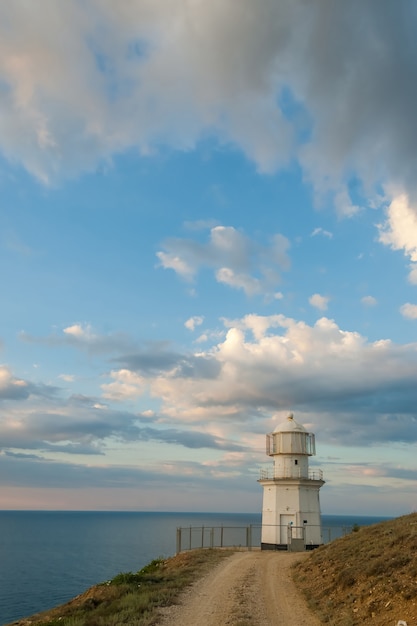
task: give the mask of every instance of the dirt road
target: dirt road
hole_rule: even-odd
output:
[[[167,608],[159,625],[164,626],[320,626],[320,622],[311,614],[303,598],[292,581],[289,569],[293,563],[306,557],[307,553],[272,552],[251,551],[237,553],[226,559],[207,576],[195,584],[184,594],[181,604]]]

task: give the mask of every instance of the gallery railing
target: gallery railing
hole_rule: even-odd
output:
[[[283,472],[278,475],[275,475],[274,468],[270,467],[271,468],[265,468],[260,470],[260,480],[275,480],[292,478],[295,479],[304,478],[310,480],[323,480],[323,473],[321,469],[308,470],[308,477],[302,477],[300,468],[298,471],[295,467]]]

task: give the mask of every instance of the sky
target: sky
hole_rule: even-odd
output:
[[[265,452],[265,436],[291,412],[316,438],[317,455],[310,458],[310,467],[322,469],[326,483],[321,490],[322,513],[394,516],[417,510],[417,87],[417,4],[412,0],[354,0],[330,3],[324,0],[124,0],[68,0],[17,1],[0,3],[0,261],[0,509],[261,512],[260,470],[272,462]]]

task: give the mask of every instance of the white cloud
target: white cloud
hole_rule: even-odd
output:
[[[261,316],[253,314],[236,320],[223,320],[227,335],[191,358],[178,356],[178,363],[147,376],[145,381],[151,396],[162,401],[159,413],[161,421],[201,424],[206,432],[227,438],[231,432],[250,439],[258,429],[256,422],[270,416],[271,411],[286,411],[290,408],[304,413],[302,421],[317,424],[333,441],[354,442],[362,445],[368,436],[375,440],[406,440],[408,431],[417,440],[417,426],[413,420],[417,391],[415,384],[417,373],[417,347],[415,343],[407,346],[396,345],[387,339],[369,343],[360,333],[341,330],[333,320],[323,317],[312,326],[281,315]],[[211,375],[207,376],[207,369],[199,366],[201,362],[210,363]],[[362,419],[366,409],[367,420]]]
[[[64,328],[63,331],[66,334],[74,337],[80,340],[91,341],[89,340],[94,339],[95,336],[90,325],[77,323],[71,326]]]
[[[210,234],[211,241],[210,246],[212,255],[216,257],[220,257],[226,265],[236,268],[244,269],[248,266],[252,245],[250,240],[244,235],[233,227],[227,226],[217,226],[211,229]]]
[[[333,193],[336,210],[348,215],[358,210],[348,191],[347,178],[356,176],[368,191],[384,178],[415,191],[416,165],[415,144],[417,95],[413,85],[417,62],[414,39],[416,12],[414,2],[407,1],[382,12],[373,0],[357,0],[329,5],[323,2],[306,3],[302,0],[261,2],[212,0],[208,3],[159,0],[123,3],[101,0],[59,3],[45,0],[42,12],[23,0],[0,4],[1,151],[9,160],[19,162],[42,181],[87,170],[134,146],[144,155],[151,154],[161,142],[180,149],[192,149],[206,132],[212,132],[223,144],[237,146],[263,171],[271,171],[297,157],[307,179],[313,182],[317,194]],[[308,113],[310,136],[299,132],[299,118],[281,109],[280,97],[283,93]]]
[[[410,272],[408,276],[408,281],[412,284],[417,285],[417,264],[410,264],[409,268],[410,270]]]
[[[194,316],[190,318],[184,323],[184,325],[188,330],[193,331],[194,331],[196,327],[200,326],[203,322],[205,317],[201,316]]]
[[[310,305],[322,311],[325,311],[328,307],[328,303],[330,299],[330,298],[316,293],[312,295],[309,299],[309,301]]]
[[[330,239],[333,238],[333,234],[330,232],[326,230],[321,227],[318,227],[314,229],[311,234],[312,237],[319,235],[321,235]]]
[[[73,382],[75,379],[75,375],[64,374],[60,374],[59,376],[58,374],[58,378],[65,381],[66,382]]]
[[[379,240],[386,245],[390,246],[394,250],[402,250],[406,256],[410,257],[411,261],[417,262],[417,208],[411,203],[409,197],[403,193],[395,196],[391,202],[387,210],[387,218],[385,222],[379,226]],[[412,264],[409,279],[413,284],[416,279],[415,274],[415,268]]]
[[[0,397],[20,397],[27,394],[26,390],[28,387],[28,383],[21,379],[15,377],[7,366],[3,365],[0,365]]]
[[[266,336],[268,330],[275,328],[284,328],[287,323],[287,319],[283,315],[263,316],[255,314],[248,314],[240,320],[229,320],[225,318],[223,320],[225,327],[231,329],[238,329],[244,332],[250,330],[256,340],[260,340]]]
[[[160,261],[160,266],[166,269],[172,269],[183,278],[188,281],[191,281],[194,277],[197,268],[194,268],[189,264],[177,255],[168,253],[164,253],[163,251],[160,251],[156,253]]]
[[[402,315],[406,318],[411,319],[417,319],[417,305],[408,303],[406,303],[400,307],[400,311]]]
[[[372,307],[376,305],[377,303],[377,301],[375,297],[369,295],[361,298],[361,303],[367,307]]]
[[[342,217],[351,217],[357,213],[360,209],[360,207],[352,202],[348,189],[345,188],[337,189],[334,195],[333,203],[337,213]]]
[[[248,296],[252,296],[261,292],[262,290],[262,285],[259,279],[250,276],[246,274],[239,274],[234,272],[233,269],[227,268],[220,268],[216,273],[216,277],[217,281],[236,289],[242,289]]]
[[[217,281],[236,289],[241,289],[249,296],[262,293],[269,294],[271,289],[280,281],[279,271],[286,270],[291,266],[288,251],[290,244],[287,238],[281,234],[277,233],[271,236],[268,242],[264,244],[248,237],[231,226],[216,226],[210,229],[208,242],[203,243],[189,239],[168,239],[164,244],[165,251],[159,251],[157,255],[164,269],[171,269],[184,278],[193,279],[201,268],[208,267],[214,270],[214,274]]]
[[[144,390],[144,382],[142,377],[137,374],[126,369],[122,369],[117,371],[113,371],[109,374],[114,380],[114,382],[102,385],[103,397],[109,400],[120,401],[135,399],[142,395]]]

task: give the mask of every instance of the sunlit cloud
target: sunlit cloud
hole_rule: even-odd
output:
[[[413,284],[417,284],[417,275],[415,263],[417,260],[417,213],[416,206],[411,203],[409,198],[404,192],[394,197],[386,212],[386,219],[384,223],[379,225],[379,240],[384,244],[390,247],[394,250],[402,250],[407,257],[414,263],[410,265],[409,282]]]
[[[117,371],[111,371],[110,376],[114,381],[114,382],[102,385],[103,397],[106,399],[118,401],[129,399],[133,399],[141,396],[144,390],[144,382],[142,377],[135,373],[126,369],[122,369]]]
[[[417,319],[417,304],[406,303],[405,304],[401,306],[400,311],[403,316],[404,317],[410,319]]]
[[[75,378],[76,378],[75,375],[69,374],[61,374],[57,376],[59,377],[58,378],[66,382],[74,382]]]
[[[204,317],[202,316],[194,316],[190,318],[184,323],[184,325],[188,330],[193,331],[204,322]]]
[[[370,295],[369,295],[361,298],[361,301],[364,306],[368,307],[372,307],[377,305],[377,299],[374,297]]]
[[[313,294],[309,299],[309,302],[311,306],[320,310],[323,311],[327,310],[330,298],[316,293],[317,294]]]

